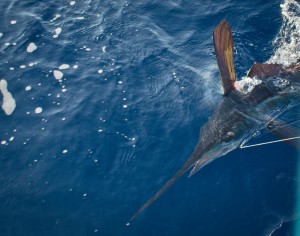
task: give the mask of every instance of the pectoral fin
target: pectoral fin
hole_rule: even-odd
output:
[[[267,125],[267,129],[271,131],[273,135],[274,135],[281,139],[286,139],[285,142],[296,149],[300,150],[300,144],[298,139],[288,139],[294,137],[299,137],[300,135],[300,131],[299,129],[294,127],[291,125],[287,124],[284,122],[280,120],[277,119],[272,122],[268,127]]]
[[[213,31],[213,39],[215,51],[219,69],[221,81],[223,86],[224,91],[224,95],[227,95],[230,91],[235,89],[234,84],[236,80],[236,76],[234,66],[234,60],[233,55],[234,57],[233,49],[234,47],[232,34],[230,26],[224,19]]]

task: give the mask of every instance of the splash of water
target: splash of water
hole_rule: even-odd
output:
[[[238,81],[236,81],[234,85],[236,89],[237,89],[243,93],[246,94],[251,92],[255,86],[260,84],[262,81],[256,78],[243,77],[242,80]]]
[[[298,62],[300,57],[300,3],[294,0],[286,0],[280,5],[282,10],[283,23],[280,29],[279,33],[275,39],[274,42],[275,47],[277,48],[273,56],[269,59],[268,63],[276,63],[281,64],[285,66],[289,66],[294,64]]]

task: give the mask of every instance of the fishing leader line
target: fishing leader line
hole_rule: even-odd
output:
[[[249,145],[245,145],[245,147],[243,142],[240,146],[240,149],[250,148],[253,147],[266,145],[274,143],[282,142],[290,140],[299,139],[300,139],[300,136],[295,136],[297,137],[293,137],[284,139],[277,140],[266,142]]]

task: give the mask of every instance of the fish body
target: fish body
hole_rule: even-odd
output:
[[[183,165],[171,179],[153,196],[131,217],[132,221],[158,198],[166,190],[178,180],[187,170],[191,169],[190,176],[217,158],[223,156],[239,147],[243,141],[251,138],[254,132],[265,129],[272,131],[276,135],[283,138],[291,132],[286,133],[278,127],[284,123],[277,118],[300,100],[300,63],[286,68],[278,64],[267,64],[255,63],[250,70],[247,76],[261,81],[252,90],[245,93],[241,90],[238,90],[235,85],[236,81],[236,77],[233,60],[233,39],[230,26],[224,19],[215,29],[213,33],[214,46],[222,84],[224,92],[224,96],[214,111],[212,115],[200,130],[199,139],[191,155]],[[290,141],[290,144],[297,147],[296,142]],[[295,132],[291,127],[288,131]]]

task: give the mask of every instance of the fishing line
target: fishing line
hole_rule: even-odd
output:
[[[266,145],[274,143],[282,142],[290,140],[299,139],[300,139],[300,136],[295,136],[297,137],[294,137],[283,139],[271,141],[267,142],[259,143],[251,145],[248,145],[244,146],[243,142],[240,146],[240,149],[250,148],[253,147]]]

